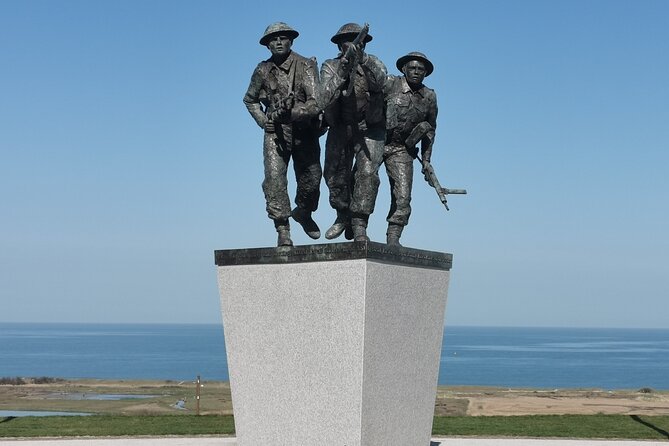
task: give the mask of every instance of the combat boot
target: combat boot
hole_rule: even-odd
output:
[[[368,236],[366,231],[367,225],[367,218],[355,217],[351,219],[351,224],[353,235],[353,241],[368,241],[370,240]]]
[[[291,215],[294,220],[301,225],[303,229],[308,236],[313,239],[319,239],[321,234],[318,226],[311,216],[311,212],[299,207],[296,207],[292,210]]]
[[[389,223],[386,235],[387,237],[387,244],[393,246],[403,246],[399,242],[404,226],[394,223]]]
[[[334,239],[340,236],[350,225],[350,219],[347,211],[337,210],[337,217],[335,221],[331,227],[326,231],[325,238],[329,240]]]
[[[285,246],[293,246],[293,243],[291,239],[290,232],[290,228],[289,224],[287,220],[281,221],[275,221],[275,225],[278,236],[277,247]]]

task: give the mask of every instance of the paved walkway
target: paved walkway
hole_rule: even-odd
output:
[[[106,439],[65,439],[27,440],[0,440],[0,445],[5,446],[65,446],[69,445],[76,446],[237,446],[236,438],[206,437],[180,438],[163,438],[128,438]],[[528,439],[488,439],[456,438],[433,438],[430,446],[655,446],[665,446],[669,443],[665,441],[624,441],[602,440],[560,440]],[[320,445],[304,445],[308,446],[322,446]]]

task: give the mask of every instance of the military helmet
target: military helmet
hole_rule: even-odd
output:
[[[341,43],[346,37],[351,36],[355,37],[359,34],[363,27],[355,23],[347,23],[340,28],[334,36],[332,36],[331,41],[336,44]],[[372,40],[372,36],[368,34],[365,38],[364,43],[366,43]]]
[[[299,33],[284,22],[276,22],[269,25],[266,29],[263,36],[259,41],[261,45],[266,46],[273,36],[280,34],[286,35],[292,40],[298,37]]]
[[[417,60],[425,64],[426,72],[425,77],[429,76],[433,72],[434,68],[433,64],[429,60],[423,53],[417,52],[411,52],[406,55],[399,58],[396,63],[396,67],[401,71],[406,63],[412,60]]]

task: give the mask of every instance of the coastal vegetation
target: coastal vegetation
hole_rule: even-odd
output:
[[[45,417],[0,415],[0,438],[67,437],[89,436],[234,435],[234,424],[229,382],[204,381],[198,405],[194,381],[68,380],[44,377],[39,378],[5,378],[0,381],[0,411],[61,411],[93,414],[88,416],[49,416]],[[541,437],[669,440],[669,392],[649,389],[609,391],[598,389],[517,389],[482,387],[438,387],[433,432],[434,436]]]

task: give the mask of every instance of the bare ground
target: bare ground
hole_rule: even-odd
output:
[[[552,390],[532,389],[515,389],[460,387],[439,387],[435,415],[448,414],[448,407],[456,407],[455,403],[466,404],[464,413],[460,408],[458,415],[466,414],[474,416],[493,415],[578,414],[615,414],[638,415],[669,415],[669,392],[647,390],[643,392],[632,390],[621,390],[607,391],[596,389],[556,389]]]

